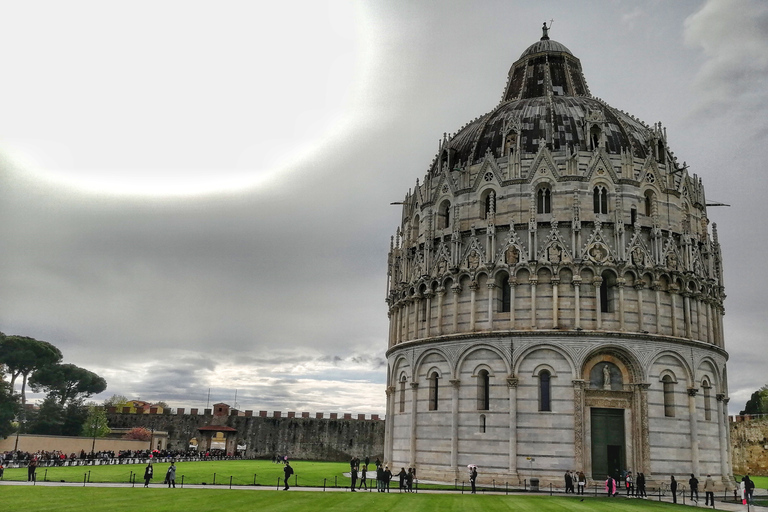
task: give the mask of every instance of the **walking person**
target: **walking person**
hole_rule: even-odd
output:
[[[368,463],[364,464],[361,470],[360,477],[360,483],[358,487],[358,489],[365,487],[365,490],[369,490],[367,488],[367,464]]]
[[[670,488],[671,494],[672,492],[673,503],[677,503],[677,489],[678,485],[674,475],[671,475]]]
[[[285,485],[283,490],[289,490],[289,482],[290,476],[294,473],[293,469],[290,465],[290,463],[286,461],[284,468],[284,483]]]
[[[583,471],[579,471],[578,476],[578,487],[579,493],[580,495],[584,495],[584,491],[586,484],[586,479],[585,475]]]
[[[28,481],[34,482],[36,479],[37,460],[38,459],[34,458],[29,462],[28,467]]]
[[[392,479],[392,473],[388,466],[384,466],[384,477],[386,488],[386,492],[389,492],[391,479]],[[413,471],[413,476],[415,479],[415,468]]]
[[[626,496],[629,497],[633,495],[634,495],[634,485],[632,477],[632,472],[628,471],[625,478]]]
[[[149,463],[145,469],[144,476],[144,487],[148,487],[150,481],[153,477],[153,468],[151,463]]]
[[[606,491],[609,497],[614,497],[616,493],[616,483],[612,476],[608,475],[605,483],[606,489]]]
[[[477,477],[478,475],[476,466],[472,466],[470,470],[471,495],[472,494],[476,494],[476,483]]]
[[[171,487],[175,488],[176,467],[174,462],[172,462],[167,471],[166,478],[166,479],[168,486],[168,488],[172,488]]]
[[[357,466],[354,462],[354,458],[351,467],[351,492],[356,492],[356,488],[355,488],[358,476],[358,471]]]
[[[406,477],[406,492],[413,492],[413,481],[414,477],[413,468],[409,468]]]
[[[400,472],[398,473],[399,481],[399,486],[400,492],[407,491],[406,484],[407,474],[404,467],[402,467]]]
[[[565,489],[565,493],[573,492],[573,480],[571,475],[570,470],[565,473],[564,477]]]
[[[698,494],[698,485],[699,483],[697,479],[694,474],[691,474],[691,478],[689,479],[690,495],[690,499],[697,503],[699,495]]]
[[[708,506],[710,505],[714,507],[714,490],[715,484],[710,474],[708,474],[705,480],[703,489],[705,493],[705,505]]]
[[[754,493],[755,485],[749,476],[750,475],[745,475],[744,480],[745,478],[745,485],[747,497],[748,504],[753,504],[753,497]]]

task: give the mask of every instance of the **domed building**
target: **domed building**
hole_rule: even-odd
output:
[[[511,67],[500,104],[444,139],[427,173],[403,199],[402,224],[392,238],[388,263],[389,331],[385,458],[394,472],[412,465],[421,479],[466,480],[469,464],[479,465],[480,481],[517,483],[532,477],[561,486],[565,470],[584,471],[588,478],[599,481],[627,470],[644,473],[648,483],[710,474],[726,486],[731,474],[727,416],[728,393],[723,330],[724,298],[721,252],[714,223],[710,231],[702,180],[679,163],[667,144],[666,130],[659,124],[651,126],[591,95],[579,61],[566,46],[550,39],[545,36],[529,47]]]

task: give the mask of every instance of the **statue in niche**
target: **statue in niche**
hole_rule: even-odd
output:
[[[678,265],[678,262],[677,257],[675,253],[669,253],[667,256],[666,261],[667,267],[671,269],[676,270]]]
[[[606,249],[600,244],[595,244],[591,246],[588,252],[593,261],[600,263],[604,262],[607,258],[608,254]]]
[[[603,389],[606,390],[610,390],[611,388],[611,378],[609,366],[607,364],[603,366]]]
[[[446,274],[447,270],[447,260],[443,258],[438,262],[437,269],[438,275]]]
[[[515,246],[509,246],[505,252],[505,263],[510,266],[515,265],[519,262],[519,252]]]
[[[645,261],[644,254],[640,247],[636,246],[632,251],[631,255],[633,264],[639,267],[644,265]]]
[[[553,264],[557,264],[561,263],[562,259],[562,248],[557,244],[551,244],[548,249],[548,261]]]
[[[480,258],[478,253],[477,252],[473,252],[469,255],[468,260],[468,267],[473,270],[478,268],[480,263]]]

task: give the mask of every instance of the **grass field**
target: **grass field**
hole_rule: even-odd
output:
[[[284,478],[283,465],[264,460],[251,460],[231,461],[177,462],[176,482],[179,486],[183,480],[185,484],[229,485],[231,476],[233,486],[254,485],[277,486],[277,480]],[[143,483],[143,476],[145,465],[135,464],[131,465],[117,465],[37,468],[37,481],[70,482],[83,482],[84,478],[90,483],[129,483],[133,473],[136,474],[136,484]],[[337,485],[342,486],[349,486],[349,478],[343,476],[344,471],[349,471],[349,463],[340,463],[295,461],[291,463],[295,473],[291,480],[291,485],[319,487]],[[27,469],[23,468],[5,469],[3,480],[27,481]],[[169,463],[154,464],[153,485],[161,485]]]
[[[242,511],[305,511],[326,510],[343,511],[375,510],[379,512],[432,512],[489,512],[504,511],[527,512],[614,512],[618,509],[628,512],[645,512],[685,510],[684,506],[651,501],[602,498],[588,498],[580,502],[578,497],[508,496],[445,494],[358,493],[290,491],[286,492],[261,490],[193,489],[142,488],[49,487],[25,486],[0,486],[3,503],[13,504],[9,510],[73,512],[91,511],[126,512],[163,512],[204,510],[233,512]]]

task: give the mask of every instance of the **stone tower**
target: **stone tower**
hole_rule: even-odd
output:
[[[467,464],[479,465],[480,480],[515,483],[531,476],[561,485],[565,470],[583,470],[590,479],[600,480],[628,469],[644,473],[648,482],[711,474],[725,482],[731,474],[727,417],[728,393],[722,317],[724,294],[721,252],[714,223],[710,232],[702,181],[674,156],[661,123],[650,126],[591,95],[578,60],[564,45],[550,39],[545,36],[529,47],[511,67],[500,104],[451,135],[445,134],[426,175],[403,199],[402,223],[391,240],[388,263],[389,338],[385,459],[392,468],[415,466],[420,478],[465,479]]]

